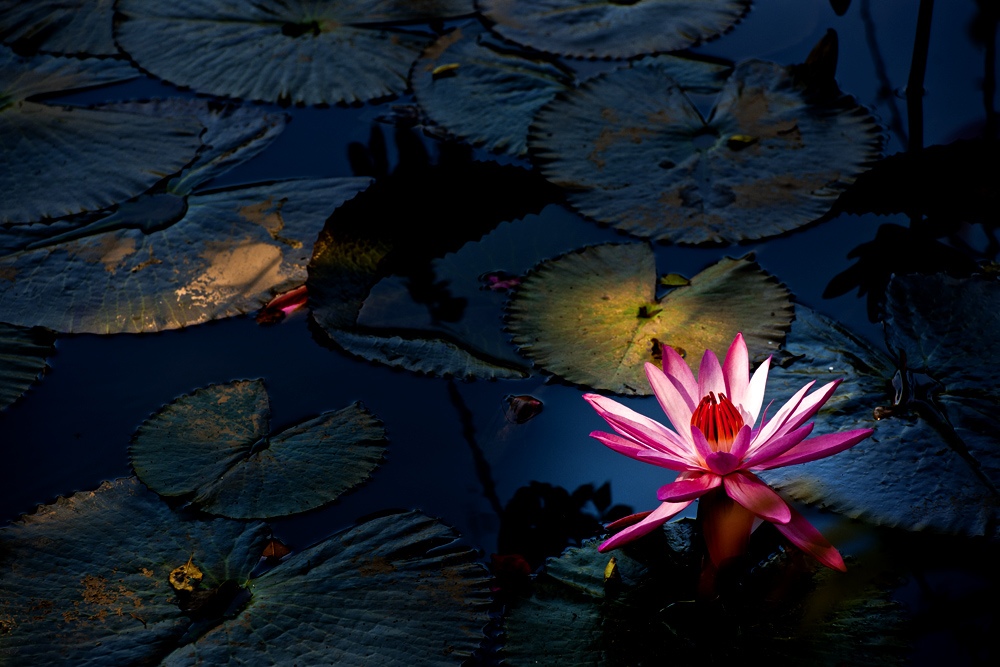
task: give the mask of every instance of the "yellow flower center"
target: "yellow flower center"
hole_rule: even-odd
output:
[[[715,392],[710,392],[707,396],[703,397],[693,413],[691,419],[691,425],[697,427],[705,436],[713,451],[729,452],[736,436],[745,423],[740,411],[725,394],[720,393],[717,400]]]

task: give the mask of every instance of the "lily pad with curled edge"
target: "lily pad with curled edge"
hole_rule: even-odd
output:
[[[292,556],[251,582],[252,597],[238,616],[163,659],[164,666],[199,664],[372,664],[398,666],[463,664],[484,638],[482,628],[488,624],[489,579],[474,550],[457,543],[457,533],[419,512],[406,512],[373,518]]]
[[[781,344],[793,315],[789,292],[750,259],[725,258],[691,278],[690,286],[676,288],[657,300],[657,273],[653,251],[647,244],[606,244],[585,248],[542,263],[524,278],[508,305],[508,328],[521,351],[544,370],[575,384],[621,394],[651,395],[644,369],[645,362],[658,363],[660,346],[669,345],[679,351],[693,369],[697,368],[704,350],[711,349],[722,359],[737,332],[743,332],[753,361],[760,362]]]
[[[439,19],[473,12],[469,0],[422,3],[390,2],[383,0],[361,0],[317,3],[313,0],[264,0],[248,3],[237,0],[176,0],[169,3],[151,0],[123,0],[117,3],[116,39],[121,47],[145,70],[172,83],[204,93],[253,100],[311,105],[362,102],[402,93],[406,88],[409,68],[429,40],[425,36],[399,29],[400,24]]]
[[[666,524],[656,542],[603,554],[597,551],[597,539],[568,549],[558,558],[551,558],[535,581],[533,594],[511,604],[505,616],[506,643],[502,651],[504,664],[613,665],[655,664],[669,655],[672,664],[718,663],[751,655],[762,661],[795,664],[838,664],[846,654],[857,665],[904,664],[914,639],[907,634],[905,607],[892,599],[895,577],[874,584],[857,577],[801,564],[799,556],[773,552],[742,578],[740,593],[717,600],[693,600],[699,568],[690,546],[693,536],[690,519]]]
[[[1000,515],[1000,450],[997,445],[1000,434],[1000,400],[996,380],[1000,372],[993,333],[1000,324],[1000,290],[995,282],[977,279],[964,281],[940,276],[895,277],[889,287],[885,326],[892,357],[831,321],[800,306],[786,342],[793,361],[770,372],[767,395],[781,401],[808,381],[844,380],[815,419],[815,434],[872,427],[874,435],[843,453],[808,463],[760,472],[768,482],[794,498],[873,523],[912,530],[922,530],[996,538]]]
[[[20,0],[0,0],[0,41],[15,48],[20,53],[43,52],[64,55],[93,56],[113,56],[119,53],[113,39],[112,28],[114,9],[114,0],[34,0],[27,2]]]
[[[566,189],[569,202],[583,215],[643,238],[680,243],[733,242],[776,235],[817,220],[828,212],[843,189],[879,155],[881,144],[878,126],[868,112],[847,96],[822,101],[794,74],[797,70],[761,60],[738,64],[706,120],[658,59],[648,59],[592,79],[575,90],[560,94],[537,114],[528,145],[546,178]]]
[[[0,319],[26,326],[40,325],[67,333],[142,333],[177,328],[255,311],[277,294],[302,285],[315,239],[332,210],[370,184],[368,177],[291,180],[197,192],[185,198],[166,192],[142,197],[120,207],[111,215],[52,236],[44,236],[20,250],[0,258],[0,273],[7,278],[0,283]]]
[[[29,329],[0,323],[0,411],[14,403],[39,377],[46,368],[46,358],[54,353],[55,335],[50,331],[40,328]]]
[[[567,56],[594,58],[629,58],[638,55],[681,50],[716,37],[732,28],[750,8],[750,0],[602,0],[592,1],[570,0],[479,0],[478,5],[485,17],[495,24],[492,29],[506,39],[540,50]]]
[[[82,60],[44,56],[21,58],[0,46],[0,191],[5,192],[0,204],[0,223],[23,223],[97,210],[139,195],[165,177],[179,170],[193,159],[200,146],[201,123],[190,115],[160,116],[109,109],[61,106],[32,100],[35,96],[101,85],[133,78],[139,74],[126,63],[115,60]]]
[[[270,409],[263,381],[255,380],[209,386],[177,399],[149,418],[135,433],[130,452],[133,467],[141,480],[163,496],[185,497],[205,512],[236,518],[269,518],[303,512],[327,504],[367,480],[382,460],[387,442],[383,424],[359,403],[328,412],[273,435],[269,433]]]
[[[12,663],[29,665],[81,664],[155,664],[199,625],[218,621],[241,592],[265,545],[268,531],[263,524],[238,522],[224,519],[204,520],[180,516],[134,478],[106,482],[94,492],[80,492],[49,505],[0,530],[0,652]],[[174,583],[180,585],[178,568],[201,573],[200,583],[184,593],[170,584],[172,572]]]

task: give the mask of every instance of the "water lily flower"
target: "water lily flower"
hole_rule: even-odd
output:
[[[815,382],[807,383],[768,420],[761,412],[770,359],[765,360],[750,378],[748,350],[741,334],[736,336],[722,365],[712,351],[706,349],[696,378],[684,360],[670,346],[663,347],[663,370],[647,362],[646,375],[661,406],[673,426],[673,430],[609,398],[590,393],[583,396],[617,433],[594,431],[590,435],[612,449],[634,459],[679,472],[675,480],[658,489],[658,508],[627,517],[609,525],[612,530],[625,527],[599,547],[602,552],[618,547],[657,528],[700,498],[699,518],[704,518],[702,529],[710,559],[716,568],[743,552],[753,526],[762,520],[770,522],[795,545],[829,567],[843,571],[847,570],[838,551],[812,525],[754,473],[760,471],[819,459],[848,449],[873,433],[869,428],[809,437],[814,425],[807,422],[830,397],[841,380],[831,382],[810,393]]]

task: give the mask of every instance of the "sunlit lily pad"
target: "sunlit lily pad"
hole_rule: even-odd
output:
[[[762,472],[767,481],[795,498],[874,523],[903,528],[996,537],[1000,508],[1000,459],[996,442],[1000,434],[1000,396],[996,391],[997,363],[996,344],[991,338],[999,325],[1000,293],[995,282],[980,280],[961,281],[940,276],[895,278],[890,285],[886,324],[889,344],[896,355],[905,350],[905,368],[897,372],[901,359],[893,358],[829,320],[800,306],[786,343],[793,360],[786,368],[775,368],[769,377],[768,396],[786,395],[807,381],[845,380],[816,418],[816,433],[872,427],[874,436],[833,458]]]
[[[46,367],[46,358],[54,352],[54,333],[41,328],[27,329],[0,323],[0,410],[12,404],[35,382]]]
[[[441,37],[429,47],[415,64],[411,76],[411,84],[420,106],[432,120],[454,135],[492,151],[521,156],[526,155],[528,128],[535,113],[559,91],[567,90],[573,78],[572,72],[550,57],[520,49],[497,39],[477,24],[461,26]]]
[[[190,562],[201,574],[202,602],[221,607],[212,613],[202,606],[205,615],[221,617],[234,593],[239,591],[257,562],[267,536],[265,526],[227,520],[184,520],[133,478],[104,483],[97,491],[76,493],[30,515],[0,531],[0,649],[7,660],[24,665],[87,664],[152,664],[177,645],[193,625],[189,614],[197,615],[197,607],[182,611],[180,604],[196,605],[200,596],[182,596],[169,583],[171,572]]]
[[[558,96],[538,113],[528,144],[547,179],[567,190],[568,201],[584,215],[639,237],[681,243],[732,242],[775,235],[817,220],[829,211],[841,191],[879,154],[881,142],[874,119],[846,95],[832,101],[814,102],[808,87],[797,79],[793,69],[762,61],[749,61],[738,65],[706,120],[658,59],[648,59],[598,77],[572,91]]]
[[[709,0],[703,1],[681,0],[604,0],[585,2],[578,0],[479,0],[479,7],[489,20],[495,22],[494,30],[503,37],[539,50],[571,56],[599,58],[626,58],[642,54],[681,50],[715,37],[731,28],[749,8],[750,0]]]
[[[251,4],[234,0],[178,0],[167,3],[149,0],[120,0],[115,7],[119,14],[115,32],[119,44],[143,69],[174,84],[217,95],[263,101],[311,104],[362,102],[401,93],[406,89],[408,69],[429,39],[413,32],[394,29],[399,24],[472,13],[469,0],[422,3],[389,2],[382,0],[318,3],[311,0],[262,0]]]
[[[131,66],[116,60],[81,60],[43,56],[19,58],[0,46],[0,191],[5,192],[0,204],[0,222],[26,222],[96,210],[134,197],[191,161],[200,145],[201,124],[191,115],[159,116],[102,108],[66,107],[31,101],[34,96],[121,81],[139,75]]]
[[[607,244],[586,248],[543,263],[525,278],[509,304],[509,327],[516,345],[541,368],[568,381],[588,387],[623,394],[647,395],[651,393],[644,371],[644,362],[658,362],[660,345],[674,346],[695,369],[705,348],[723,357],[736,332],[742,332],[754,361],[761,361],[781,344],[793,313],[788,291],[750,260],[726,258],[691,278],[691,285],[676,288],[657,300],[657,272],[653,252],[647,244]]]
[[[112,22],[114,11],[114,0],[33,0],[29,3],[22,0],[0,0],[0,40],[24,53],[44,52],[67,55],[111,56],[119,54],[112,33]]]
[[[912,639],[906,635],[905,607],[891,599],[892,589],[861,582],[846,585],[840,573],[796,571],[786,556],[774,556],[762,562],[743,583],[742,595],[718,601],[693,601],[698,566],[689,546],[692,536],[690,520],[665,525],[666,537],[645,553],[627,550],[606,554],[598,552],[596,539],[566,550],[561,557],[548,560],[544,573],[536,579],[534,594],[514,604],[507,614],[504,664],[603,665],[654,664],[667,655],[677,664],[714,663],[742,659],[751,654],[758,660],[772,663],[834,665],[850,654],[852,665],[903,664]]]
[[[167,192],[149,195],[120,207],[113,214],[38,240],[23,250],[0,258],[0,272],[7,278],[0,283],[0,319],[26,326],[40,325],[62,332],[112,333],[161,331],[255,311],[277,294],[303,284],[314,241],[328,215],[338,206],[371,183],[366,177],[292,180],[199,192],[183,198]]]
[[[374,518],[293,556],[251,582],[252,598],[236,619],[225,622],[195,642],[166,657],[164,665],[217,664],[296,664],[327,665],[375,663],[394,666],[463,664],[483,639],[482,628],[488,623],[488,578],[474,550],[458,544],[455,532],[416,511]]]
[[[185,497],[206,512],[236,518],[267,518],[298,513],[327,504],[366,480],[381,461],[386,447],[385,430],[380,421],[358,403],[319,416],[273,435],[269,431],[270,411],[267,393],[261,379],[209,386],[173,401],[147,420],[134,435],[131,450],[132,463],[139,478],[160,495]]]

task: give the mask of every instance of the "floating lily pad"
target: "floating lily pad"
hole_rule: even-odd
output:
[[[796,76],[795,70],[759,60],[738,64],[706,121],[659,59],[651,59],[596,77],[573,91],[560,95],[538,113],[528,144],[547,179],[567,190],[568,201],[584,215],[639,237],[681,243],[732,242],[775,235],[817,220],[829,211],[842,190],[879,155],[881,142],[876,121],[847,96],[820,102]]]
[[[660,345],[670,345],[680,352],[695,369],[705,348],[723,357],[735,334],[742,331],[753,360],[759,362],[780,346],[793,313],[788,291],[748,259],[724,259],[691,278],[690,286],[678,287],[657,301],[657,274],[653,252],[647,244],[607,244],[586,248],[543,263],[525,278],[510,302],[508,324],[515,344],[542,369],[577,384],[622,394],[651,395],[644,371],[644,362],[658,362]]]
[[[0,46],[0,190],[5,193],[0,206],[0,223],[26,222],[96,210],[136,196],[192,160],[200,145],[201,123],[190,115],[158,116],[107,109],[58,106],[32,101],[33,96],[94,86],[132,78],[139,74],[125,63],[112,60],[81,60],[43,56],[19,58]]]
[[[78,493],[41,508],[0,532],[0,649],[6,659],[18,664],[152,664],[176,646],[191,628],[196,608],[180,609],[182,599],[190,606],[200,601],[222,607],[213,614],[221,617],[232,595],[224,592],[240,590],[258,560],[267,538],[265,526],[225,520],[184,520],[133,478],[104,483],[97,491]],[[200,596],[183,596],[170,584],[171,572],[189,563],[201,573]]]
[[[327,217],[337,206],[371,184],[367,177],[294,180],[199,192],[183,198],[169,193],[152,194],[122,206],[110,216],[37,240],[24,249],[0,258],[0,272],[7,278],[0,285],[0,319],[26,326],[41,325],[62,332],[112,333],[161,331],[251,312],[265,304],[275,295],[303,284],[314,241]]]
[[[636,55],[685,49],[726,32],[747,12],[750,6],[749,0],[712,0],[697,2],[689,0],[604,0],[596,2],[582,2],[578,0],[480,0],[479,7],[486,17],[496,24],[492,28],[503,37],[539,50],[571,56],[597,58],[628,58]]]
[[[618,550],[613,555],[598,553],[596,539],[566,550],[560,558],[549,559],[532,596],[515,603],[507,614],[504,664],[612,665],[654,664],[668,654],[676,664],[696,664],[707,659],[713,663],[754,655],[761,661],[795,664],[834,665],[850,654],[852,665],[904,664],[912,639],[906,632],[905,608],[891,599],[892,588],[853,582],[847,587],[840,573],[798,571],[783,554],[764,560],[744,582],[742,596],[728,596],[721,602],[693,601],[693,585],[698,573],[697,559],[691,557],[692,530],[689,520],[665,525],[666,536],[649,552]]]
[[[402,93],[407,87],[407,71],[429,39],[416,33],[393,29],[401,23],[430,20],[471,13],[471,1],[404,3],[381,0],[356,0],[352,2],[318,3],[311,0],[263,0],[251,3],[228,0],[178,0],[167,3],[148,0],[122,0],[115,6],[120,15],[114,31],[119,44],[143,69],[174,84],[216,95],[263,101],[315,104],[360,102]]]
[[[14,403],[38,378],[46,368],[46,358],[54,352],[55,337],[53,333],[41,328],[27,329],[0,323],[0,410]]]
[[[894,354],[905,351],[905,367],[896,372],[901,363],[833,322],[800,306],[786,342],[793,361],[784,368],[773,368],[768,381],[769,396],[788,395],[807,381],[845,380],[815,419],[817,433],[868,427],[876,431],[869,439],[832,458],[760,473],[769,483],[800,500],[828,507],[848,516],[893,527],[995,537],[1000,516],[1000,459],[996,441],[1000,435],[1000,395],[996,392],[998,369],[993,333],[1000,324],[1000,291],[993,281],[911,276],[892,280],[885,328]]]
[[[461,26],[441,37],[429,47],[415,64],[411,74],[411,84],[418,102],[429,118],[456,136],[492,151],[524,156],[527,152],[526,140],[530,123],[536,112],[559,91],[567,90],[573,79],[573,73],[550,57],[518,48],[498,40],[477,24]]]
[[[383,424],[359,403],[321,415],[274,435],[269,433],[270,409],[263,381],[255,380],[209,386],[175,400],[148,419],[134,435],[131,450],[132,463],[139,478],[160,495],[186,497],[205,512],[236,518],[267,518],[303,512],[326,504],[367,480],[384,456],[386,438]]]
[[[0,0],[0,41],[12,46],[22,53],[34,53],[39,51],[65,55],[109,56],[119,54],[112,33],[112,23],[114,11],[114,0],[34,0],[28,3],[21,0]]]

